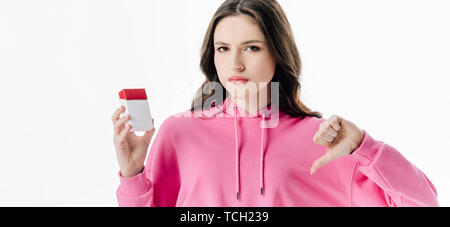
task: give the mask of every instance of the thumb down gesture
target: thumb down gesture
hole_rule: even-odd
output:
[[[333,115],[328,119],[320,124],[319,128],[313,138],[313,142],[326,147],[326,153],[314,162],[311,167],[310,172],[311,175],[318,169],[324,165],[339,158],[350,154],[358,148],[362,142],[364,136],[364,132],[351,122],[346,120],[339,116]]]

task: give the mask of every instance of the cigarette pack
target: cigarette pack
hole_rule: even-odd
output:
[[[148,102],[147,95],[145,89],[124,89],[119,92],[119,96],[121,105],[125,106],[125,110],[123,114],[127,115],[128,113],[130,116],[130,120],[125,125],[131,124],[131,131],[147,131],[153,129],[154,127],[152,123],[152,119],[150,109]]]

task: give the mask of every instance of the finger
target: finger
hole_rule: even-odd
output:
[[[117,121],[121,113],[125,110],[124,106],[119,107],[118,109],[116,109],[111,118],[113,122]]]
[[[342,120],[342,118],[340,116],[334,115],[331,117],[330,118],[328,122],[329,124],[334,130],[339,131],[341,127],[340,124]]]
[[[335,129],[334,131],[334,128],[330,126],[331,127],[326,127],[328,128],[324,129],[325,133],[334,138],[335,137],[339,134],[338,133]]]
[[[131,125],[129,123],[120,133],[118,139],[119,137],[119,143],[127,136],[131,129]]]
[[[127,115],[123,117],[118,120],[114,123],[114,132],[115,134],[119,134],[124,124],[130,119],[130,115]]]
[[[321,133],[320,137],[318,137],[326,141],[327,142],[332,143],[334,139],[335,138],[329,135],[325,132],[324,132],[322,133]]]
[[[310,170],[310,174],[312,175],[316,171],[324,165],[331,161],[330,158],[331,157],[327,154],[325,154],[314,162]]]
[[[318,143],[324,146],[329,146],[331,143],[319,137],[318,139]]]
[[[313,140],[315,143],[323,146],[329,146],[330,143],[326,141],[319,136],[315,136]]]

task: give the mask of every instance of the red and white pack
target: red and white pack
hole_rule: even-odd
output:
[[[154,128],[153,124],[150,110],[145,89],[124,89],[119,92],[119,96],[121,105],[125,106],[125,110],[123,114],[130,114],[130,120],[125,125],[131,124],[131,131],[146,131],[150,130]]]

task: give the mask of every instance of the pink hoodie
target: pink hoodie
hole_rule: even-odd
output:
[[[407,160],[393,147],[380,141],[374,140],[365,130],[362,144],[352,154],[329,163],[310,175],[310,168],[313,162],[327,152],[325,148],[313,142],[313,137],[323,119],[312,117],[292,117],[269,106],[260,110],[257,114],[251,115],[236,105],[227,98],[223,103],[203,112],[198,111],[193,115],[189,111],[174,115],[164,121],[154,139],[143,172],[131,178],[123,178],[119,170],[120,185],[117,190],[118,206],[178,206],[199,207],[203,206],[218,207],[263,206],[267,207],[290,206],[438,206],[437,191],[429,179],[415,166]]]

